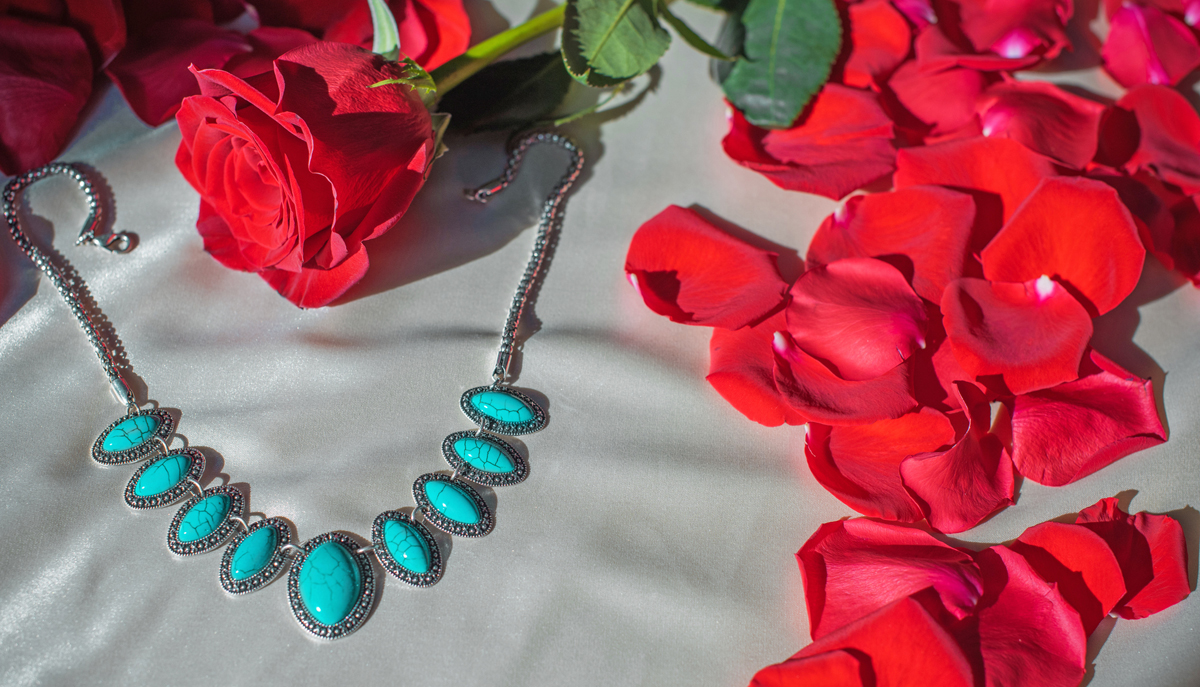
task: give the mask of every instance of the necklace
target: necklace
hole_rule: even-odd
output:
[[[374,603],[378,586],[369,554],[394,578],[417,587],[431,586],[441,579],[445,561],[430,526],[449,535],[483,537],[492,531],[496,519],[475,485],[498,487],[518,484],[528,476],[528,463],[516,449],[500,437],[534,433],[545,427],[548,418],[539,403],[507,384],[518,325],[525,307],[543,279],[554,236],[561,223],[566,196],[583,169],[583,155],[573,140],[556,133],[534,131],[513,144],[502,176],[477,189],[465,191],[470,200],[483,202],[511,184],[529,147],[544,142],[564,148],[570,155],[569,169],[544,202],[532,251],[509,308],[490,385],[470,389],[461,395],[460,407],[477,429],[451,433],[440,446],[451,473],[424,473],[413,483],[414,508],[383,511],[372,522],[370,544],[364,545],[343,531],[325,532],[298,544],[289,522],[276,516],[249,522],[246,496],[229,484],[205,488],[199,481],[204,473],[205,455],[192,448],[170,448],[178,420],[160,407],[142,408],[123,376],[116,351],[119,340],[93,305],[85,282],[71,268],[58,265],[49,253],[35,246],[21,228],[15,203],[20,190],[55,173],[71,177],[87,198],[89,213],[76,244],[92,244],[119,253],[130,249],[129,237],[121,232],[98,238],[101,209],[91,182],[77,167],[54,162],[11,180],[3,191],[4,215],[14,241],[52,283],[81,325],[126,413],[101,432],[91,448],[92,459],[105,466],[141,463],[124,490],[125,502],[134,509],[153,509],[183,502],[167,527],[167,546],[175,555],[188,556],[210,552],[227,544],[218,569],[219,584],[230,594],[246,594],[263,588],[287,570],[287,593],[292,613],[303,628],[318,638],[335,639],[348,635],[364,623]]]

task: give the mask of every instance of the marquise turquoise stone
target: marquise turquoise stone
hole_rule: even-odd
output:
[[[244,538],[240,543],[234,553],[230,568],[230,576],[236,580],[241,580],[251,577],[265,568],[270,561],[275,551],[278,540],[278,534],[273,526],[262,526]]]
[[[225,494],[214,494],[199,501],[188,511],[179,526],[177,537],[180,542],[186,543],[199,540],[212,534],[222,523],[225,519],[231,506],[230,497]]]
[[[140,445],[153,438],[155,430],[159,427],[160,419],[152,415],[137,415],[118,424],[107,435],[102,445],[103,450],[110,452],[124,451]]]
[[[361,593],[360,571],[354,556],[342,545],[334,541],[326,541],[307,555],[300,571],[298,580],[300,597],[304,605],[317,622],[328,626],[337,624],[347,617],[357,602]]]
[[[191,466],[192,459],[184,454],[172,454],[158,459],[150,463],[135,484],[134,493],[140,497],[151,497],[164,493],[178,485],[184,478]]]
[[[454,451],[467,463],[479,470],[492,473],[511,473],[517,468],[502,448],[493,441],[478,436],[462,437],[454,443]]]
[[[476,504],[459,485],[437,480],[430,480],[424,484],[424,491],[432,506],[443,515],[451,520],[468,525],[478,524],[482,519],[482,514]]]
[[[526,422],[535,418],[532,411],[522,400],[502,391],[489,390],[480,393],[470,398],[471,404],[482,414],[493,419],[507,423],[517,423]]]
[[[424,539],[412,524],[389,519],[384,525],[383,531],[384,539],[388,551],[400,565],[416,574],[424,574],[429,571],[431,556]]]

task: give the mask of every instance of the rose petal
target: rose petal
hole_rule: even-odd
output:
[[[1096,154],[1100,121],[1105,107],[1099,103],[1073,95],[1048,82],[1009,81],[991,86],[976,105],[984,136],[1012,138],[1034,151],[1076,168],[1083,168]]]
[[[983,71],[1014,71],[1027,68],[1041,61],[1041,56],[1032,54],[1014,58],[1004,57],[991,53],[976,54],[968,49],[958,46],[946,36],[940,25],[934,24],[922,29],[914,42],[917,64],[922,71],[940,71],[954,67],[959,67]]]
[[[918,29],[922,29],[929,25],[937,23],[937,15],[933,8],[931,0],[893,0],[893,3],[900,12]]]
[[[900,463],[910,455],[931,452],[955,443],[955,429],[945,415],[930,408],[922,408],[917,412],[907,414],[893,420],[882,420],[871,424],[834,427],[813,423],[809,425],[805,442],[805,453],[810,470],[821,485],[841,501],[863,515],[905,522],[914,522],[925,518],[924,514],[905,489],[900,476]]]
[[[976,556],[984,576],[986,597],[977,611],[979,643],[987,687],[1026,687],[1033,675],[1039,687],[1076,687],[1085,674],[1086,635],[1079,615],[1052,583],[1043,580],[1023,557],[1004,546],[992,546]]]
[[[1187,545],[1180,522],[1169,516],[1142,512],[1132,517],[1119,508],[1116,498],[1106,498],[1081,512],[1075,521],[1101,536],[1110,546],[1120,565],[1125,577],[1126,594],[1114,612],[1124,618],[1134,619],[1147,617],[1173,605],[1187,597],[1190,592],[1187,563]]]
[[[828,83],[790,129],[768,131],[749,124],[739,111],[731,110],[730,130],[722,142],[725,152],[741,165],[761,173],[782,188],[818,194],[836,199],[894,170],[896,152],[890,141],[893,135],[892,121],[883,110],[874,94]]]
[[[978,568],[969,554],[941,542],[928,533],[914,528],[857,518],[823,524],[796,554],[802,575],[812,637],[817,640],[922,589],[933,587],[950,614],[960,619],[969,615],[983,592],[983,583]]]
[[[1055,522],[1046,522],[1027,529],[1010,548],[1021,555],[1042,579],[1055,586],[1069,604],[1079,613],[1085,635],[1089,635],[1127,592],[1119,563],[1105,540],[1086,528],[1077,525]]]
[[[1122,175],[1108,174],[1094,171],[1088,176],[1116,189],[1121,202],[1131,213],[1137,227],[1141,244],[1169,269],[1174,269],[1174,259],[1171,248],[1176,225],[1175,219],[1164,198],[1155,192],[1139,179]]]
[[[921,507],[931,527],[943,532],[959,532],[971,528],[993,513],[1013,503],[1013,467],[1008,454],[999,439],[987,431],[990,420],[990,409],[985,394],[967,381],[954,384],[956,395],[971,421],[968,430],[958,442],[948,450],[912,455],[902,461],[899,470],[904,485]]]
[[[876,378],[863,381],[848,381],[840,378],[819,361],[798,348],[786,332],[775,332],[773,345],[776,355],[774,375],[777,388],[793,409],[814,422],[833,425],[861,424],[902,416],[917,406],[913,393],[910,366],[905,362]]]
[[[967,278],[951,283],[946,289],[941,306],[949,342],[957,361],[966,372],[975,376],[1000,374],[1013,394],[1019,394],[1049,387],[1076,379],[1080,361],[1093,331],[1090,317],[1084,307],[1060,285],[1047,277],[1023,283],[993,282]]]
[[[1153,172],[1164,181],[1178,186],[1188,195],[1200,193],[1200,116],[1191,106],[1185,97],[1173,89],[1163,86],[1148,85],[1133,88],[1116,104],[1120,107],[1133,112],[1140,129],[1140,137],[1136,150],[1125,165],[1128,172],[1141,169]]]
[[[800,658],[794,657],[781,663],[772,665],[762,669],[751,679],[750,687],[786,687],[809,684],[825,687],[864,687],[863,674],[870,674],[870,661],[868,657],[859,658],[849,651],[841,650],[835,650]]]
[[[1158,414],[1151,380],[1140,379],[1093,351],[1090,359],[1099,368],[1096,372],[1075,381],[1016,397],[1013,401],[1012,420],[1012,440],[1013,460],[1021,474],[1038,483],[1055,486],[1071,483],[1127,455],[1165,441],[1166,433]]]
[[[1170,249],[1173,266],[1192,281],[1193,285],[1200,286],[1200,209],[1195,198],[1189,198],[1172,208],[1172,217],[1176,226],[1171,238]]]
[[[914,292],[901,272],[886,262],[869,258],[848,258],[823,265],[819,265],[804,273],[790,289],[791,302],[786,309],[788,329],[794,342],[810,355],[822,360],[845,380],[864,381],[884,374],[904,361],[924,345],[923,327],[927,318],[924,304]]]
[[[337,265],[327,269],[302,268],[299,272],[288,271],[279,269],[266,269],[259,273],[261,277],[285,298],[301,308],[320,307],[328,304],[344,294],[350,287],[361,279],[370,265],[366,250],[360,246],[357,251],[349,255]]]
[[[908,61],[897,69],[889,81],[889,86],[901,104],[921,121],[933,128],[933,133],[944,133],[959,128],[974,118],[976,101],[988,85],[989,77],[983,73],[972,69],[952,68],[941,71],[923,71],[915,61]]]
[[[1193,33],[1184,23],[1152,6],[1145,6],[1125,2],[1110,19],[1110,29],[1101,52],[1105,68],[1119,84],[1127,88],[1143,84],[1175,85],[1200,64],[1200,44]]]
[[[250,32],[246,37],[253,51],[234,55],[222,68],[238,77],[246,78],[272,70],[274,59],[294,48],[318,41],[313,35],[303,30],[281,27],[263,27]]]
[[[714,328],[710,346],[710,367],[706,379],[721,396],[749,419],[767,426],[778,426],[782,424],[801,425],[807,423],[807,418],[791,408],[776,387],[774,379],[775,355],[772,348],[773,333],[787,327],[783,312],[779,313],[752,327],[744,327],[735,331],[718,327]]]
[[[1072,0],[962,0],[958,5],[962,30],[979,52],[990,50],[1004,57],[1015,58],[1036,54],[1052,59],[1071,45],[1065,31],[1065,24],[1072,14]]]
[[[911,29],[899,11],[887,0],[867,0],[847,6],[850,25],[850,53],[843,68],[842,82],[849,86],[864,88],[877,88],[908,55],[911,41]]]
[[[461,0],[391,0],[388,4],[397,21],[401,51],[426,69],[432,70],[465,51],[470,46],[470,22]],[[370,49],[374,35],[369,6],[366,2],[351,3],[342,16],[328,25],[322,40],[346,42]]]
[[[1095,314],[1108,313],[1130,294],[1140,278],[1145,255],[1137,229],[1128,210],[1111,187],[1090,179],[1061,177],[1043,180],[981,254],[985,278],[993,281],[1028,282],[1044,275],[1053,276],[1069,286]]]
[[[934,186],[914,186],[886,193],[852,196],[839,210],[824,221],[810,243],[807,258],[810,265],[825,264],[849,257],[873,257],[888,261],[910,274],[913,291],[934,303],[940,302],[945,285],[964,275],[968,262],[975,263],[971,276],[982,273],[969,253],[968,248],[975,212],[974,202],[969,195]]]
[[[738,329],[761,319],[779,307],[786,297],[787,285],[780,276],[776,262],[778,255],[756,247],[719,229],[693,210],[670,206],[640,227],[633,237],[626,258],[625,271],[650,309],[680,323]]]

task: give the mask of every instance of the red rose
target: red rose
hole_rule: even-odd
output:
[[[301,307],[322,307],[338,297],[363,276],[369,263],[364,242],[384,234],[397,222],[424,181],[434,151],[430,115],[412,88],[400,84],[371,89],[370,84],[400,75],[397,65],[349,44],[321,42],[293,49],[273,61],[274,70],[243,80],[226,71],[213,69],[195,72],[203,95],[186,98],[177,116],[183,139],[176,157],[177,167],[202,197],[197,226],[207,251],[228,268],[256,272],[290,301]]]

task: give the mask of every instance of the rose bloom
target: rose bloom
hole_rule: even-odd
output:
[[[386,233],[402,216],[426,178],[434,147],[430,115],[414,89],[400,84],[370,89],[372,83],[400,76],[399,66],[360,48],[342,43],[319,42],[293,49],[274,60],[272,70],[244,80],[220,69],[195,71],[203,94],[185,99],[177,117],[182,137],[175,164],[202,197],[197,225],[207,251],[228,268],[256,272],[289,301],[301,307],[322,307],[339,297],[365,274],[369,263],[365,242]]]

